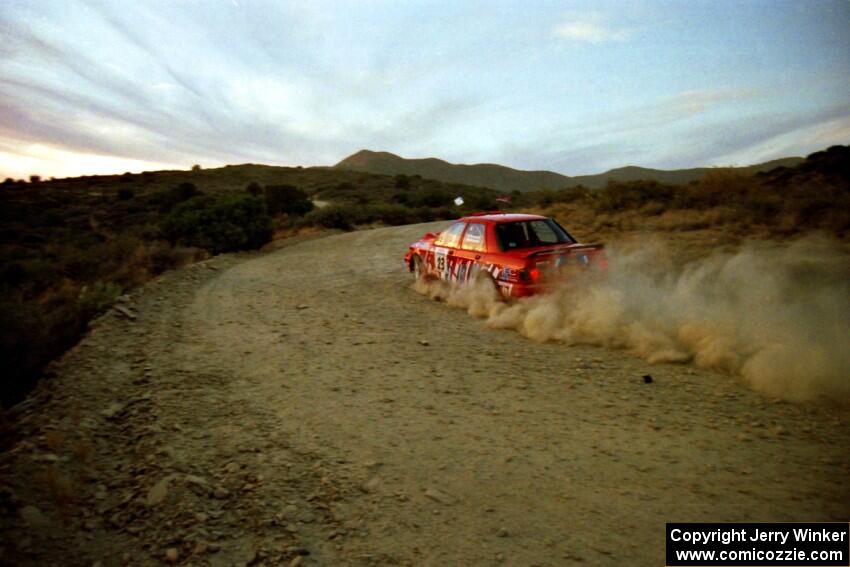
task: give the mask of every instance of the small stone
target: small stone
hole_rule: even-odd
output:
[[[195,518],[197,522],[202,524],[207,522],[206,521],[208,520],[208,516],[206,513],[200,512],[195,514]]]
[[[189,484],[201,487],[205,487],[207,483],[205,479],[201,477],[193,475],[186,475],[185,481]]]
[[[107,419],[111,419],[115,417],[121,413],[124,408],[124,404],[117,402],[111,404],[105,409],[100,412],[101,415]]]
[[[429,341],[425,340],[418,340],[419,344],[423,346],[429,346]]]
[[[134,313],[129,309],[121,305],[115,305],[114,308],[116,311],[127,319],[131,321],[135,321],[137,317],[135,313]]]
[[[504,527],[500,527],[497,533],[498,537],[503,538],[508,537],[510,534],[508,530]]]
[[[158,505],[164,500],[167,495],[170,481],[170,478],[166,477],[155,484],[148,492],[145,500],[145,504],[150,507]]]
[[[214,497],[217,499],[225,499],[231,494],[228,490],[224,488],[219,486],[214,491]]]
[[[289,567],[297,567],[303,564],[303,556],[299,555],[295,557],[289,562]]]
[[[437,489],[431,488],[426,488],[424,495],[434,501],[445,505],[449,505],[454,503],[454,498],[451,496]]]
[[[645,384],[649,384],[653,383],[653,378],[652,376],[647,374],[642,377]]]
[[[296,306],[297,311],[298,310],[302,310],[310,308],[309,307],[309,305],[304,304],[300,304]]]
[[[361,490],[366,493],[373,493],[380,487],[381,483],[380,479],[377,477],[373,477],[361,485]]]
[[[167,562],[172,563],[176,563],[179,558],[179,552],[177,548],[171,547],[166,550],[165,554],[165,558]]]

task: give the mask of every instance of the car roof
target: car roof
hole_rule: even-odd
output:
[[[540,220],[548,218],[544,216],[531,214],[517,213],[486,213],[463,217],[461,220],[468,222],[481,220],[498,223],[505,222],[510,222],[534,220]]]

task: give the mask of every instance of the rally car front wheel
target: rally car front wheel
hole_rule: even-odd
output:
[[[424,268],[420,257],[418,254],[413,256],[411,263],[412,265],[412,272],[415,280],[421,280],[424,276]]]

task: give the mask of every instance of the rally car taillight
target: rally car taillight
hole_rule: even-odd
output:
[[[519,271],[519,276],[522,281],[530,282],[534,282],[540,280],[541,272],[537,264],[531,264],[531,265]]]

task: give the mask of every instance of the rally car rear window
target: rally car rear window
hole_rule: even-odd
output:
[[[503,251],[564,243],[575,243],[574,239],[552,219],[541,219],[526,221],[506,222],[497,224],[495,228],[496,234],[500,247]]]

